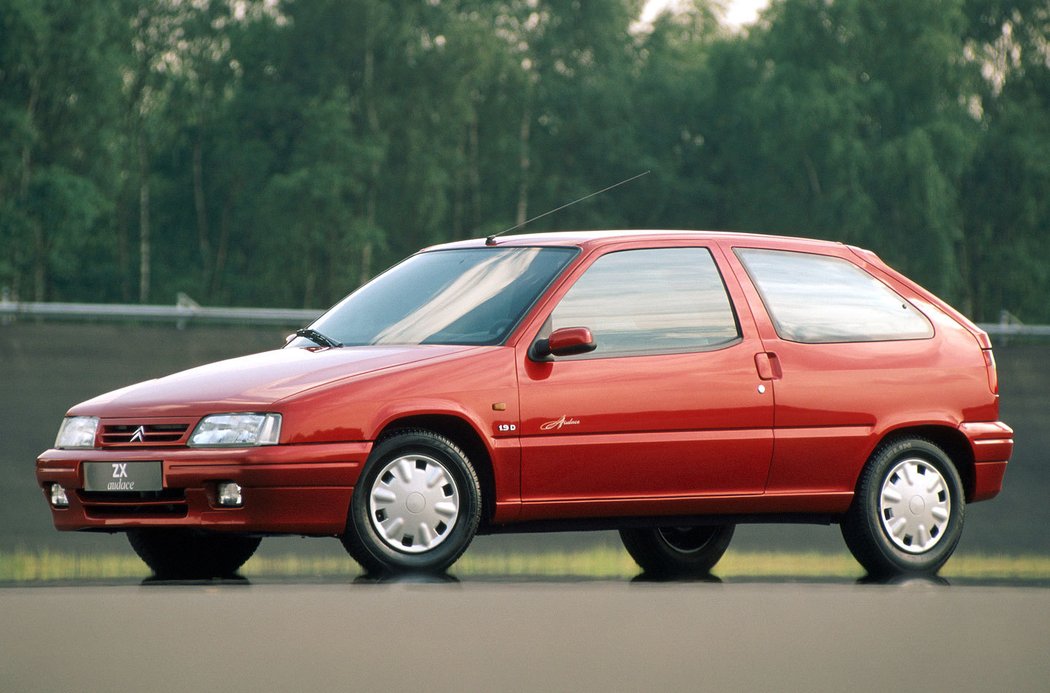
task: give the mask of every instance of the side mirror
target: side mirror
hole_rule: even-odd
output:
[[[590,352],[596,349],[596,344],[590,330],[585,327],[572,327],[555,330],[547,339],[539,339],[533,344],[531,356],[536,360],[543,360],[551,356],[571,356]]]

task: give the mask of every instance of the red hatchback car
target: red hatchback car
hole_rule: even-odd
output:
[[[997,495],[1013,447],[1012,430],[998,419],[997,371],[987,335],[949,306],[884,264],[873,253],[839,243],[746,234],[656,231],[524,235],[441,245],[416,253],[353,293],[277,350],[216,363],[121,389],[74,406],[63,421],[54,447],[38,457],[36,473],[58,530],[126,531],[133,548],[159,576],[204,577],[233,573],[250,557],[265,534],[336,536],[367,571],[445,570],[480,532],[616,528],[638,565],[654,576],[706,574],[724,554],[737,522],[838,522],[850,551],[871,574],[936,571],[948,560],[960,538],[966,504]]]

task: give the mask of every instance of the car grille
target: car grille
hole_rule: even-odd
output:
[[[182,489],[170,489],[165,491],[134,493],[88,492],[80,491],[78,494],[86,515],[90,517],[147,516],[186,517],[189,508]]]
[[[121,422],[104,423],[101,427],[100,439],[102,447],[151,447],[184,445],[192,422],[186,421],[171,421],[146,423],[121,421]]]

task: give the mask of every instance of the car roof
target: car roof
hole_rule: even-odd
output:
[[[425,250],[441,250],[458,248],[544,246],[559,247],[580,247],[588,249],[609,245],[637,242],[668,241],[713,241],[745,244],[758,242],[780,246],[797,248],[820,246],[825,248],[830,246],[843,247],[840,242],[776,235],[721,231],[644,229],[640,230],[609,230],[559,231],[491,237],[491,242],[484,237],[431,246]]]

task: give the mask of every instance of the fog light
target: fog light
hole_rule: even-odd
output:
[[[69,502],[66,491],[60,484],[54,483],[50,487],[50,501],[52,506],[56,508],[69,508]]]
[[[219,505],[225,507],[241,507],[243,504],[242,489],[239,484],[232,482],[220,482],[217,487]]]

